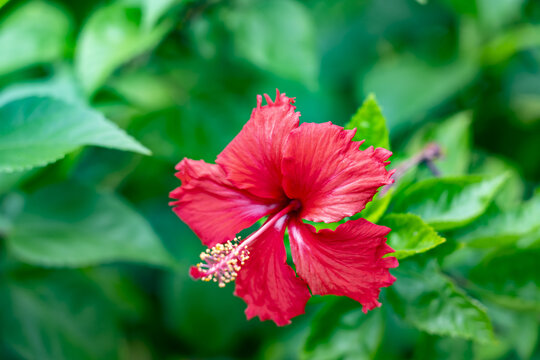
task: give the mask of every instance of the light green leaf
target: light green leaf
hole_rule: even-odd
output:
[[[4,278],[0,287],[0,304],[4,310],[0,323],[0,347],[3,345],[17,355],[16,359],[69,360],[117,359],[121,342],[121,336],[117,318],[113,308],[104,298],[99,288],[80,273],[50,273],[42,271],[39,276]]]
[[[88,94],[92,94],[103,84],[116,68],[135,57],[155,47],[164,36],[171,28],[171,23],[165,22],[151,29],[145,29],[140,25],[141,10],[137,8],[131,8],[117,3],[102,8],[94,12],[83,27],[77,46],[75,60],[76,71],[83,86]]]
[[[61,158],[66,154],[83,145],[93,145],[116,149],[133,151],[148,155],[150,151],[143,146],[97,112],[80,105],[70,104],[57,99],[49,98],[30,97],[11,102],[0,107],[0,167],[0,171],[18,171],[37,166],[42,166]]]
[[[349,122],[345,126],[346,129],[352,129],[356,128],[357,131],[352,141],[358,141],[365,140],[360,149],[364,150],[370,146],[390,149],[389,136],[384,117],[380,108],[373,94],[370,94]]]
[[[175,104],[175,93],[171,83],[167,78],[161,77],[142,71],[135,72],[116,77],[111,80],[108,87],[136,107],[151,110],[156,110],[165,108]]]
[[[431,123],[427,125],[414,135],[414,136],[409,142],[407,148],[407,153],[411,156],[418,154],[428,143],[435,143],[440,146],[442,154],[442,158],[435,161],[435,164],[443,176],[463,175],[467,172],[470,160],[470,135],[471,113],[467,112],[461,112],[437,124]]]
[[[538,194],[518,208],[501,212],[498,208],[494,208],[469,226],[461,230],[456,236],[459,241],[466,242],[470,247],[487,248],[496,248],[514,244],[519,240],[529,234],[540,230],[540,196]]]
[[[365,209],[358,214],[352,217],[355,219],[361,217],[373,223],[375,223],[383,216],[387,209],[392,199],[394,191],[392,188],[383,195],[381,195],[381,190],[376,194],[371,202],[367,203]]]
[[[535,249],[531,250],[523,250],[511,252],[501,252],[488,258],[473,268],[468,278],[473,284],[472,289],[479,294],[500,305],[518,310],[540,311],[540,273],[538,270],[538,260],[540,257],[540,249]]]
[[[464,226],[471,222],[484,213],[495,195],[507,179],[507,175],[502,175],[488,180],[480,176],[466,176],[451,178],[437,178],[425,180],[417,183],[404,190],[397,199],[394,210],[396,212],[409,212],[417,215],[437,230],[446,230]]]
[[[8,234],[7,241],[8,248],[13,255],[25,262],[44,266],[79,267],[116,261],[129,261],[162,266],[174,266],[174,262],[146,220],[130,206],[118,197],[112,194],[99,193],[90,188],[70,183],[66,183],[42,189],[29,197],[22,213],[15,221],[12,231]]]
[[[476,0],[481,21],[487,27],[491,30],[499,28],[508,23],[517,19],[521,16],[524,0],[500,0],[496,1],[486,0]]]
[[[289,0],[277,0],[273,1],[249,2],[239,3],[225,14],[225,22],[234,34],[234,45],[238,56],[246,59],[262,69],[284,77],[302,81],[312,87],[316,85],[316,79],[319,69],[319,61],[316,54],[315,25],[306,6],[297,1]]]
[[[399,214],[393,213],[384,217],[380,224],[393,229],[387,236],[387,243],[396,251],[388,255],[400,259],[408,257],[416,254],[425,252],[447,241],[439,235],[419,217],[413,214]]]
[[[374,310],[364,315],[360,304],[352,300],[344,298],[334,298],[321,309],[313,320],[310,333],[305,343],[302,358],[307,359],[373,359],[382,339],[384,328],[384,323],[381,310]]]
[[[48,78],[19,82],[5,88],[0,93],[0,106],[18,99],[34,96],[45,97],[54,97],[68,102],[86,105],[86,100],[73,75],[71,69],[63,68],[59,68],[52,77]]]
[[[425,265],[421,265],[413,261],[402,262],[399,267],[392,271],[397,280],[387,291],[388,298],[396,312],[406,321],[421,330],[435,335],[457,337],[484,342],[493,339],[493,331],[490,321],[484,308],[480,303],[464,294],[451,280],[441,273],[434,260]]]
[[[525,187],[520,174],[519,165],[510,163],[508,160],[488,155],[478,154],[471,167],[470,172],[475,174],[493,176],[506,173],[509,177],[503,188],[499,190],[494,199],[494,203],[502,210],[516,209],[522,203],[524,194]]]
[[[362,84],[363,93],[375,93],[378,97],[378,102],[385,111],[387,123],[390,129],[407,122],[414,121],[423,115],[427,111],[438,105],[453,95],[471,81],[476,73],[476,67],[473,63],[462,60],[449,65],[436,67],[425,63],[413,57],[406,55],[378,62],[372,70],[366,74]]]
[[[189,0],[142,0],[143,24],[146,29],[150,29],[155,26],[163,15],[175,5],[183,2],[187,2]]]
[[[0,47],[2,54],[0,58],[0,76],[31,65],[50,62],[61,58],[70,33],[71,23],[66,11],[62,9],[57,5],[53,5],[40,1],[32,1],[15,8],[0,24]]]

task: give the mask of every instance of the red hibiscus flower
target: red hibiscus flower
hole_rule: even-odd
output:
[[[392,152],[382,148],[359,150],[360,142],[352,142],[356,130],[346,130],[329,122],[324,124],[304,123],[299,126],[299,113],[295,111],[294,100],[278,92],[275,102],[265,95],[267,105],[262,106],[262,96],[257,96],[257,106],[243,129],[217,157],[216,165],[184,158],[176,167],[176,175],[183,183],[171,193],[175,213],[197,234],[209,249],[201,254],[202,262],[190,270],[191,277],[216,282],[221,286],[236,279],[235,294],[247,302],[246,316],[250,318],[257,316],[262,320],[272,319],[277,325],[287,325],[292,317],[302,314],[311,294],[329,294],[347,296],[361,303],[365,312],[381,305],[377,300],[381,287],[391,286],[395,279],[388,270],[397,266],[396,258],[383,256],[394,251],[385,243],[389,228],[373,224],[363,219],[352,220],[342,224],[334,231],[324,229],[317,232],[313,226],[305,223],[301,219],[317,222],[335,222],[360,212],[376,193],[379,187],[394,182],[385,167]],[[267,215],[267,220],[258,230],[241,242],[234,236]],[[288,226],[292,256],[298,276],[288,264],[283,238]]]

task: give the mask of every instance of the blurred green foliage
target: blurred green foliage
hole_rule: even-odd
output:
[[[0,359],[184,359],[188,358],[335,359],[540,359],[538,336],[540,313],[540,191],[540,2],[533,0],[305,0],[118,0],[114,1],[0,0]],[[400,260],[395,284],[381,293],[382,307],[364,315],[359,305],[349,299],[328,296],[311,298],[304,315],[285,328],[244,318],[245,303],[232,295],[232,287],[221,289],[192,281],[187,274],[203,245],[168,207],[168,192],[179,185],[173,166],[185,156],[212,162],[248,119],[257,94],[278,89],[296,98],[302,121],[331,122],[357,129],[355,140],[368,139],[363,146],[390,146],[394,154],[392,168],[398,168],[396,184],[378,195],[360,216],[394,228],[388,239]],[[429,154],[435,143],[439,153]]]

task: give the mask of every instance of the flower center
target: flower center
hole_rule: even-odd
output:
[[[291,200],[287,206],[271,217],[255,232],[241,242],[239,236],[224,243],[220,243],[200,254],[200,257],[203,262],[197,264],[195,271],[190,271],[193,277],[202,279],[204,281],[212,281],[217,282],[220,287],[224,287],[228,283],[235,280],[239,271],[249,257],[249,248],[261,234],[290,212],[299,209],[301,203],[297,200]]]

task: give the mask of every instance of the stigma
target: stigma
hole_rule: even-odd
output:
[[[235,280],[241,268],[249,257],[249,251],[247,247],[244,243],[240,243],[240,237],[237,237],[224,243],[220,243],[200,254],[201,262],[196,265],[197,272],[200,279],[207,282],[212,281],[218,283],[219,287],[225,287],[227,283],[232,282]]]

